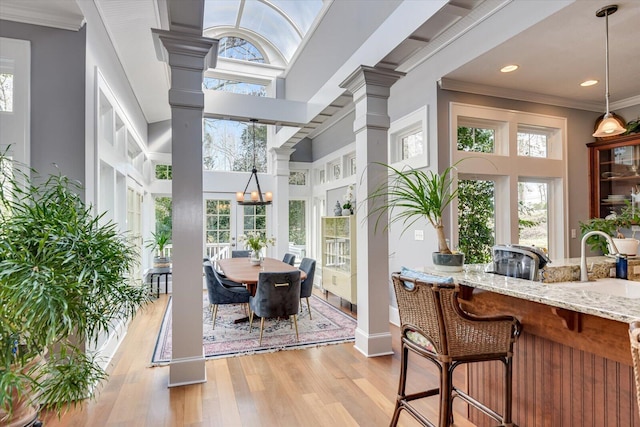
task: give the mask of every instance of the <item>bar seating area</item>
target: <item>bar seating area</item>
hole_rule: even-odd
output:
[[[458,397],[478,409],[504,426],[512,426],[512,372],[513,346],[520,332],[521,326],[517,319],[511,316],[475,317],[464,312],[459,306],[458,299],[460,289],[451,278],[445,279],[434,276],[417,279],[394,273],[392,277],[401,323],[401,367],[397,399],[391,425],[396,426],[403,409],[423,425],[445,427],[453,423],[452,399]],[[502,415],[472,397],[466,392],[452,384],[454,370],[461,364],[498,360],[504,364],[504,387]],[[408,356],[409,351],[427,359],[439,367],[440,381],[438,387],[406,394]],[[435,423],[429,420],[412,405],[412,401],[426,398],[439,395],[439,420]]]

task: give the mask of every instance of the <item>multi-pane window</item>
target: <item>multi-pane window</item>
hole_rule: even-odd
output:
[[[203,165],[205,170],[216,171],[234,171],[251,172],[254,163],[258,172],[266,172],[267,156],[266,125],[256,125],[254,134],[254,127],[246,123],[226,120],[210,119],[204,119],[203,152]],[[255,152],[254,149],[254,138],[255,140]]]
[[[451,154],[451,163],[456,165],[456,172],[460,177],[459,214],[457,218],[457,241],[466,255],[466,262],[486,262],[491,246],[497,243],[511,243],[548,248],[551,258],[563,258],[565,254],[565,206],[564,183],[566,179],[566,118],[549,116],[488,107],[452,103],[452,134],[456,136]],[[481,211],[471,211],[470,206]]]
[[[230,242],[231,234],[231,208],[229,200],[220,200],[208,199],[206,202],[206,226],[205,224],[206,240],[206,244],[226,244]]]
[[[342,177],[341,172],[341,167],[340,162],[333,162],[329,164],[329,174],[330,180],[335,181],[333,180],[338,180]]]
[[[14,78],[13,74],[7,73],[0,73],[0,111],[7,112],[13,112],[13,82]]]
[[[289,185],[304,186],[306,185],[307,181],[307,172],[305,171],[290,171],[289,176]]]
[[[251,232],[259,233],[266,236],[266,207],[258,205],[256,206],[253,205],[243,206],[244,210],[244,215],[243,234]]]
[[[423,140],[423,134],[422,130],[418,130],[410,133],[401,137],[401,160],[405,160],[423,155],[425,151]]]
[[[318,179],[320,184],[326,183],[325,182],[325,171],[324,169],[320,169],[318,173]]]
[[[155,175],[156,179],[161,180],[171,180],[172,178],[172,166],[170,165],[158,164],[156,165],[155,166]]]

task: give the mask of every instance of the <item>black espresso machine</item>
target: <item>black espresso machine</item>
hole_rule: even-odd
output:
[[[497,245],[492,247],[493,260],[489,267],[489,271],[500,275],[530,280],[538,280],[538,271],[543,268],[546,264],[551,262],[544,252],[539,247],[520,245],[509,244],[505,245]]]

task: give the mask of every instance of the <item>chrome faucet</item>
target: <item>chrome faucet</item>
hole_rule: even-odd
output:
[[[588,274],[585,252],[586,248],[586,240],[590,237],[594,235],[599,235],[606,238],[611,248],[612,254],[616,255],[620,253],[619,252],[615,244],[610,236],[602,231],[595,230],[587,232],[582,238],[581,243],[580,277],[580,281],[585,282],[589,281]]]

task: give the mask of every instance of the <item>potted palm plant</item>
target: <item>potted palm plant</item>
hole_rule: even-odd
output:
[[[0,425],[25,426],[35,419],[40,405],[48,405],[58,414],[70,404],[90,396],[96,385],[107,375],[97,362],[98,355],[86,351],[85,344],[97,343],[98,337],[119,323],[131,319],[148,297],[146,288],[132,282],[128,275],[136,260],[137,255],[133,245],[117,232],[115,224],[105,222],[101,216],[95,216],[78,195],[81,186],[61,174],[42,178],[0,153],[0,421]]]
[[[368,199],[385,202],[375,204],[369,215],[377,216],[375,227],[377,229],[380,219],[385,215],[389,214],[389,221],[387,227],[396,222],[401,222],[403,226],[402,234],[416,222],[426,218],[436,231],[438,243],[438,251],[433,253],[433,262],[436,269],[451,271],[460,271],[464,262],[464,254],[451,252],[445,234],[442,219],[445,210],[458,195],[458,187],[454,188],[451,174],[455,165],[446,168],[442,173],[438,174],[431,171],[425,172],[418,169],[411,169],[401,170],[383,163],[376,163],[388,169],[389,175],[388,183],[384,183],[369,195]]]
[[[148,241],[146,247],[152,250],[152,251],[156,251],[154,257],[154,267],[166,267],[170,265],[170,257],[166,257],[165,250],[166,246],[169,244],[171,237],[169,232],[165,230],[161,230],[155,233],[151,233],[153,238]]]

